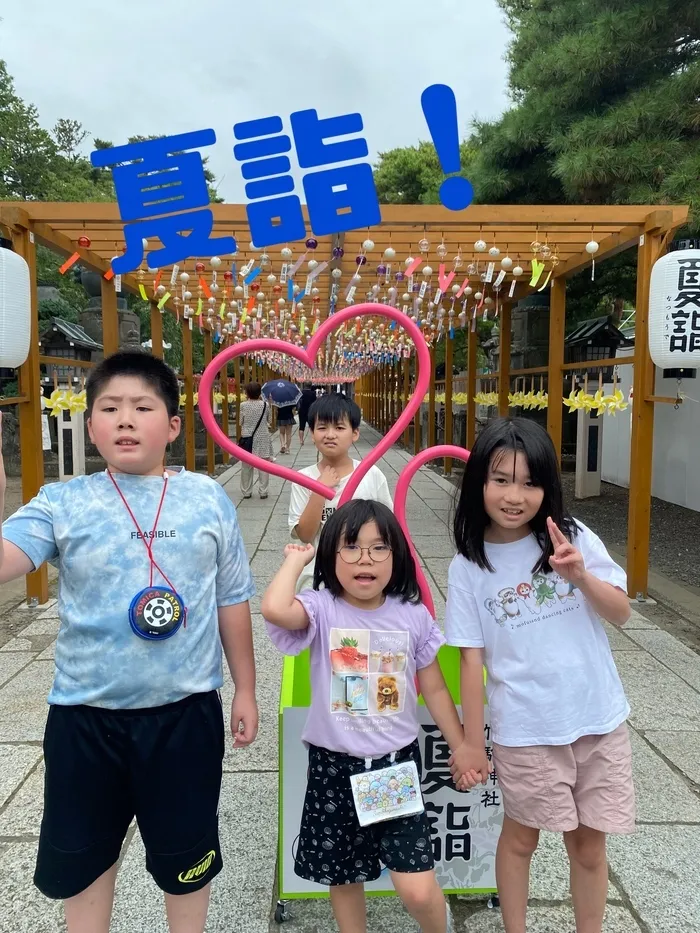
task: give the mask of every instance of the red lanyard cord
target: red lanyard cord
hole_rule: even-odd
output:
[[[150,543],[148,542],[131,509],[126,499],[109,469],[107,471],[132,520],[140,535],[148,554],[150,562],[150,575],[149,586],[153,586],[153,573],[154,567],[159,572],[172,591],[176,590],[165,574],[156,562],[153,556],[153,545],[158,524],[167,488],[168,478],[167,473],[164,477],[164,484],[155,520],[150,538]]]

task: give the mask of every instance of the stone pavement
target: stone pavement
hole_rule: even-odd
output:
[[[639,827],[636,836],[610,840],[610,890],[605,933],[698,933],[700,929],[700,887],[696,881],[700,858],[700,657],[637,612],[623,631],[607,629],[630,702]],[[58,625],[55,604],[36,611],[16,608],[12,616],[24,625],[0,650],[0,933],[60,933],[65,930],[60,905],[42,898],[31,883],[42,804],[42,736],[47,709],[46,698],[53,674],[53,645]],[[267,933],[279,928],[274,921],[278,774],[277,719],[282,659],[268,641],[259,612],[260,596],[252,601],[261,721],[259,739],[249,750],[227,751],[221,801],[221,835],[225,868],[214,884],[207,933]],[[448,565],[453,553],[447,526],[454,487],[425,468],[413,480],[408,512],[416,546],[429,573],[439,617],[443,617]],[[272,477],[269,498],[241,501],[237,466],[219,478],[236,505],[259,594],[279,565],[287,534],[288,486]],[[161,897],[145,871],[143,846],[133,826],[122,854],[112,929],[116,933],[166,933]],[[533,863],[529,930],[533,933],[567,933],[574,930],[564,850],[559,836],[544,833]],[[457,931],[497,933],[503,929],[499,911],[488,909],[483,900],[452,897],[449,902]],[[329,933],[335,929],[326,901],[294,901],[289,906],[293,919],[283,925],[289,933]],[[370,931],[417,931],[395,898],[371,898],[369,910]],[[381,463],[392,488],[408,455],[395,447]],[[278,461],[299,468],[316,460],[313,445],[300,449],[295,433],[292,455]],[[365,454],[377,440],[371,429],[364,427],[358,454]],[[224,708],[230,709],[231,687],[226,683]]]

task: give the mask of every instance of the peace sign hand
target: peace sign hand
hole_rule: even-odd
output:
[[[584,559],[578,549],[571,544],[551,518],[547,518],[547,527],[554,550],[554,554],[550,559],[550,564],[553,570],[571,584],[577,585],[584,579],[586,572]]]

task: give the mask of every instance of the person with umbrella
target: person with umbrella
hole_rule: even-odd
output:
[[[316,390],[308,383],[304,385],[297,408],[299,419],[299,431],[300,445],[304,445],[304,435],[307,425],[307,418],[310,407],[316,400]]]
[[[297,386],[286,380],[279,379],[267,382],[262,389],[263,396],[278,410],[277,422],[279,427],[280,437],[280,454],[289,453],[291,444],[292,428],[295,423],[294,409],[302,394]]]

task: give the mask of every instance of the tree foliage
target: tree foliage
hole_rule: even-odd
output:
[[[90,134],[78,120],[60,118],[50,132],[42,127],[36,107],[23,101],[16,92],[13,80],[4,61],[0,59],[0,200],[35,201],[114,201],[115,195],[111,170],[95,168],[80,150]],[[56,317],[76,323],[89,298],[80,283],[80,266],[75,266],[66,276],[59,273],[60,258],[51,249],[37,246],[37,276],[39,284],[55,286],[60,296],[40,302],[39,314],[42,321]],[[178,371],[182,371],[182,335],[180,325],[172,314],[163,314],[164,341],[173,345],[165,353],[167,361]],[[142,341],[150,339],[150,306],[129,295],[129,307],[140,316]],[[196,372],[203,368],[203,339],[196,328],[193,337],[193,362]],[[203,158],[211,202],[222,202],[216,191],[216,179]],[[96,149],[113,148],[111,141],[95,138],[92,145]],[[160,137],[131,136],[129,143]]]
[[[665,0],[498,0],[514,37],[507,53],[512,106],[496,121],[475,121],[471,135],[461,146],[464,172],[473,184],[476,203],[545,204],[632,204],[687,203],[692,207],[688,233],[700,233],[700,5]],[[381,200],[387,203],[438,203],[437,192],[442,176],[433,146],[425,143],[381,154],[374,174]],[[568,287],[571,322],[634,302],[636,278],[634,251],[597,264],[594,284],[587,269],[571,280]]]

